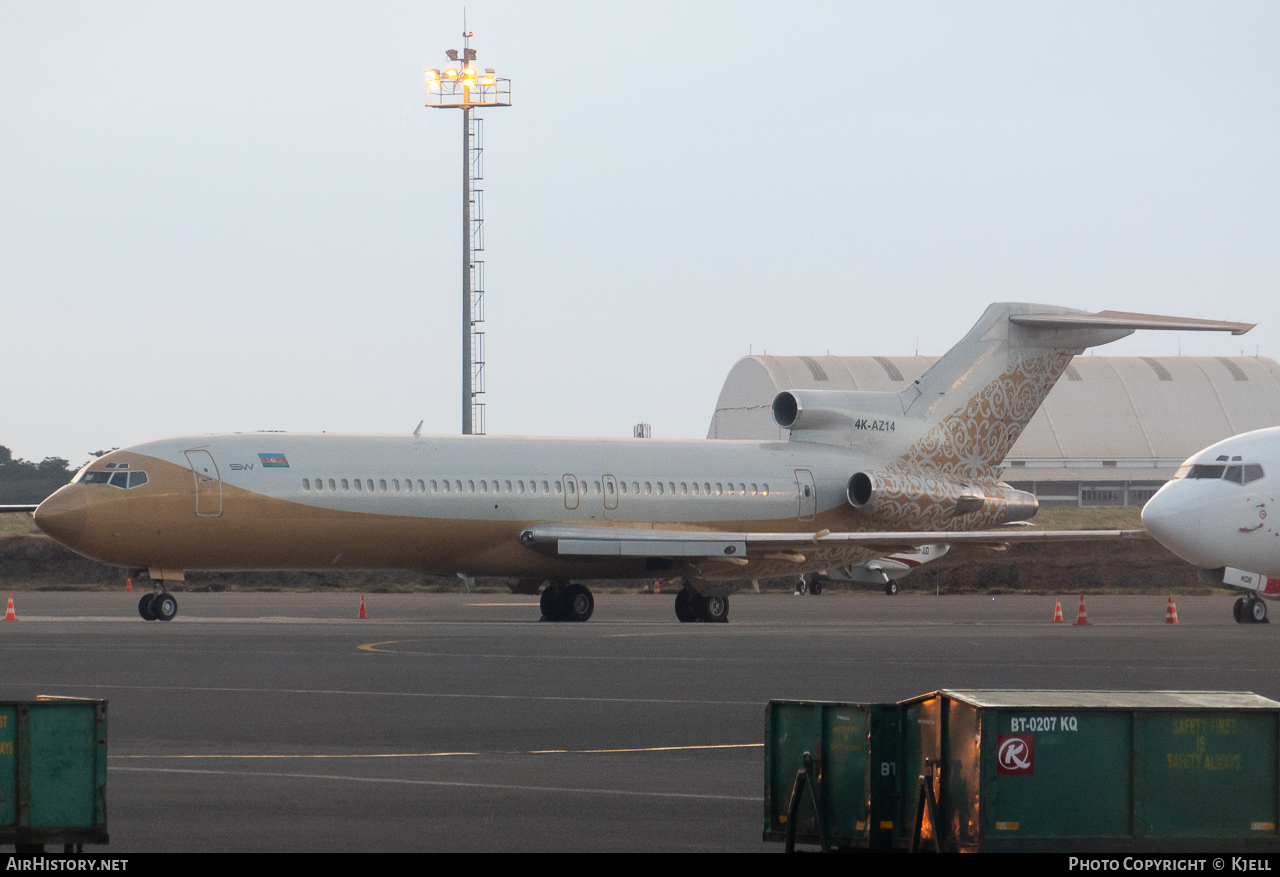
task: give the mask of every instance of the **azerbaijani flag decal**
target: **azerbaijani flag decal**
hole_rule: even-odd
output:
[[[258,457],[263,468],[288,468],[289,464],[285,453],[259,453]]]

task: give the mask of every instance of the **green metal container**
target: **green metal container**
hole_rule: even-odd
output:
[[[108,843],[106,812],[107,701],[72,698],[42,698],[36,701],[0,702],[0,844],[33,845],[59,844],[67,846]]]
[[[942,690],[896,704],[772,701],[766,715],[764,840],[866,849],[1112,853],[1117,852],[1280,852],[1280,703],[1246,692],[1183,692]],[[804,753],[811,755],[810,769],[804,771]]]
[[[1280,738],[1280,703],[1246,692],[1155,692],[944,690],[903,702],[903,780],[895,846],[955,851],[1120,852],[1280,851],[1280,785],[1277,754]]]
[[[895,704],[856,704],[817,702],[772,701],[768,707],[766,723],[764,840],[783,841],[790,837],[797,842],[851,848],[890,849],[900,807],[898,773],[901,709]],[[813,764],[810,779],[797,790],[797,774],[803,772],[803,755],[810,752]],[[798,794],[798,806],[793,818],[788,812],[794,792]]]

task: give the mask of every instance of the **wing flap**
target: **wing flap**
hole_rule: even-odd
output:
[[[1115,541],[1147,538],[1144,530],[1108,530],[1044,531],[1021,528],[963,532],[910,532],[796,533],[660,530],[556,524],[538,524],[523,531],[519,540],[527,547],[546,553],[564,556],[620,556],[725,558],[770,552],[796,551],[816,547],[857,547],[887,553],[912,550],[918,546],[943,543],[955,546],[1002,547],[1014,544],[1077,541]]]

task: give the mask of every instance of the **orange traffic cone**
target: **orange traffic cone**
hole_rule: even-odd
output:
[[[131,577],[126,579],[126,593],[132,593],[132,581]]]
[[[1076,625],[1089,625],[1090,623],[1088,619],[1083,595],[1081,594]]]
[[[10,592],[8,598],[8,603],[4,621],[16,621],[17,619],[15,612],[12,592]]]
[[[362,594],[361,601],[358,616],[359,619],[367,619],[364,597]]]
[[[1055,609],[1053,620],[1054,623],[1064,623],[1064,619],[1062,613],[1061,603],[1060,598],[1056,598]]]
[[[1176,605],[1173,597],[1171,594],[1166,611],[1164,623],[1169,624],[1177,624],[1179,623],[1177,614]]]

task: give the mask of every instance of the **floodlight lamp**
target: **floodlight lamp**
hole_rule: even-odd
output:
[[[432,68],[425,71],[425,74],[429,82],[437,82],[440,78],[440,70]]]
[[[495,75],[496,72],[494,68],[485,68],[485,73],[491,75]]]
[[[455,61],[459,60],[458,54],[457,50],[452,49],[445,52],[450,61]]]
[[[464,59],[468,61],[477,59],[477,50],[470,48],[465,48],[465,54]]]
[[[444,77],[451,80],[457,79],[458,75],[458,71],[452,68],[447,68],[444,72]]]

